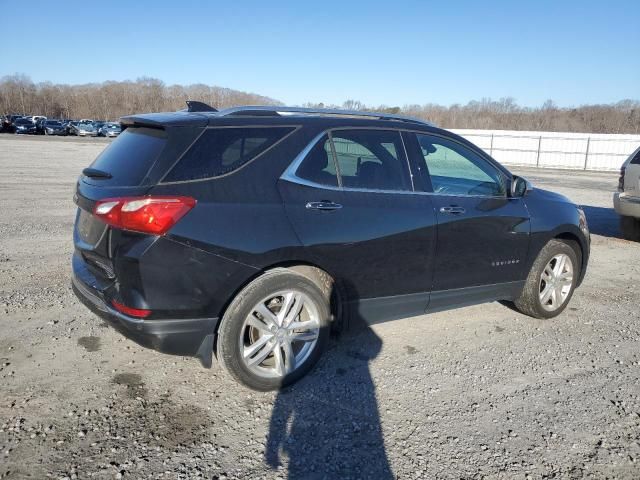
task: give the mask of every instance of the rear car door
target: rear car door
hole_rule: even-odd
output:
[[[528,250],[530,225],[527,209],[522,198],[511,197],[507,194],[510,178],[481,152],[451,137],[436,134],[414,133],[410,151],[414,153],[415,167],[425,191],[430,192],[437,218],[437,242],[434,269],[433,292],[457,289],[469,289],[460,293],[460,303],[464,303],[465,293],[479,301],[484,294],[490,297],[505,284],[522,281],[526,275],[524,268]],[[431,307],[437,307],[438,299],[435,293]]]
[[[288,215],[300,240],[311,260],[327,269],[342,280],[350,300],[364,319],[371,322],[423,313],[428,302],[435,241],[435,217],[430,197],[414,192],[402,139],[398,131],[371,129],[341,129],[322,134],[303,151],[281,178],[279,186]]]

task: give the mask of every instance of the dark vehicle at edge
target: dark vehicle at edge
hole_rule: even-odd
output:
[[[24,117],[21,115],[11,114],[13,115],[7,115],[3,117],[2,122],[2,126],[1,131],[7,133],[15,133],[15,121]]]
[[[521,312],[540,319],[560,315],[584,277],[589,257],[590,237],[583,210],[563,196],[532,187],[525,179],[514,175],[479,148],[455,134],[414,119],[385,114],[276,107],[240,107],[219,111],[198,102],[190,102],[188,111],[127,116],[121,119],[124,130],[79,177],[74,198],[78,208],[74,232],[73,287],[79,299],[123,334],[142,345],[167,353],[198,357],[204,366],[211,367],[213,354],[235,379],[256,390],[275,389],[296,381],[312,368],[327,345],[330,328],[345,328],[354,318],[373,323],[490,301],[509,301]]]

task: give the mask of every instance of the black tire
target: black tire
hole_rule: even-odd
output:
[[[534,263],[528,275],[523,290],[518,298],[514,302],[517,309],[522,313],[529,316],[540,319],[547,319],[555,317],[562,313],[570,301],[575,289],[580,272],[581,267],[578,255],[572,246],[562,240],[554,239],[548,242],[540,252]],[[566,298],[562,304],[556,309],[551,311],[544,308],[541,301],[540,296],[541,281],[543,272],[548,263],[557,255],[564,254],[570,258],[573,268],[573,274],[570,289]]]
[[[627,240],[636,241],[640,241],[640,219],[634,217],[626,216],[620,216],[620,228],[623,238]]]
[[[236,295],[224,314],[218,329],[216,346],[218,362],[238,381],[253,390],[266,391],[282,388],[297,381],[309,372],[320,358],[327,346],[329,339],[330,308],[326,293],[310,278],[288,269],[278,268],[265,273],[250,283]],[[271,294],[290,289],[301,291],[312,301],[318,312],[319,332],[315,346],[306,359],[290,373],[280,378],[268,378],[252,372],[242,359],[241,345],[240,345],[244,322],[254,307]]]

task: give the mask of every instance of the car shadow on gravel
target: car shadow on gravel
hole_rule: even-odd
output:
[[[582,205],[586,217],[590,232],[594,234],[602,236],[622,239],[624,238],[620,223],[621,218],[615,211],[613,208],[596,207],[594,206]]]
[[[369,369],[369,364],[381,351],[382,341],[364,322],[351,320],[351,325],[327,351],[320,363],[312,373],[294,385],[280,391],[274,403],[265,452],[266,462],[274,469],[287,463],[288,479],[367,478],[384,480],[394,478],[387,458],[374,386]],[[283,456],[289,459],[283,463]]]

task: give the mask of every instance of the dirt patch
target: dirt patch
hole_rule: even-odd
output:
[[[90,336],[80,337],[77,341],[77,345],[84,347],[86,351],[91,352],[95,352],[100,350],[100,337]]]

